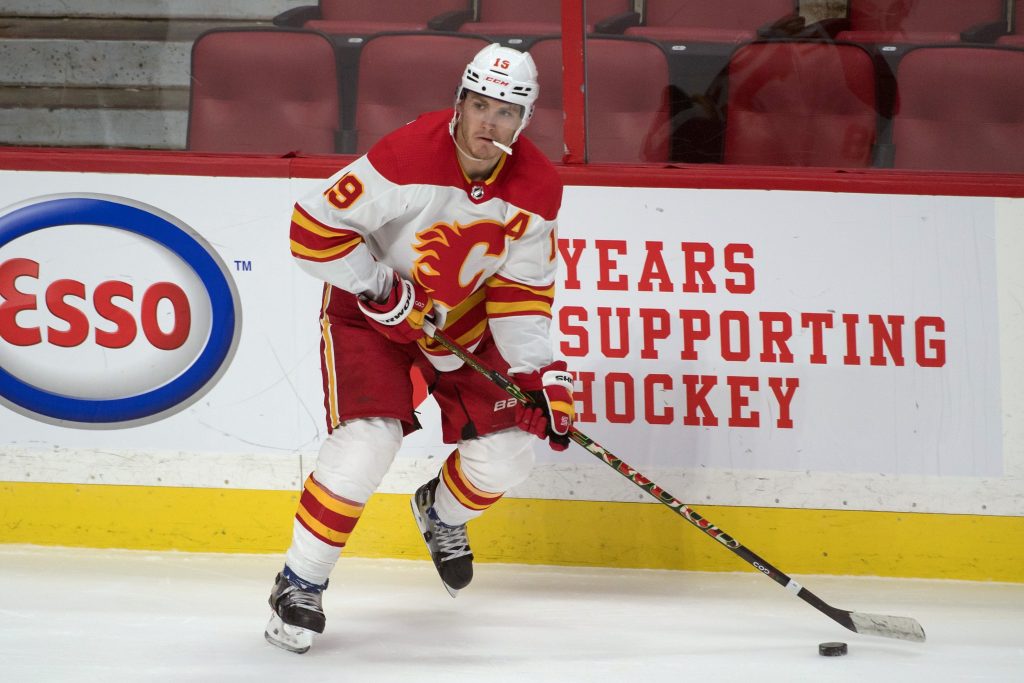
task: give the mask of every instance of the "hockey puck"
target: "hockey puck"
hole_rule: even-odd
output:
[[[847,644],[843,642],[825,642],[819,644],[818,649],[819,655],[832,657],[837,656],[842,656],[847,654],[848,650]]]

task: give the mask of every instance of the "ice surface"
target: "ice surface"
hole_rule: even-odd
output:
[[[698,573],[478,564],[474,583],[454,600],[448,596],[429,562],[344,558],[335,570],[324,601],[328,628],[306,655],[295,655],[265,643],[262,633],[270,612],[265,600],[283,557],[0,546],[0,681],[247,681],[474,682],[674,681],[779,683],[833,681],[1024,682],[1024,585],[987,583],[813,576],[798,579],[826,602],[845,609],[915,617],[924,626],[929,639],[924,645],[851,633],[764,577],[754,573]],[[818,643],[837,640],[850,644],[847,657],[818,656]]]

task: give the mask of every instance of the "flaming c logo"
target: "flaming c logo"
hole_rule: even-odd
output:
[[[434,300],[449,308],[454,308],[476,290],[485,271],[480,266],[484,258],[501,258],[506,250],[506,226],[493,221],[480,221],[466,225],[438,223],[417,234],[418,242],[413,246],[419,254],[416,261],[414,275],[416,281],[428,291]]]

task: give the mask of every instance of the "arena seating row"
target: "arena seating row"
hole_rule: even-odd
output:
[[[335,43],[324,33],[301,30],[254,28],[213,30],[199,37],[193,45],[188,148],[195,151],[244,152],[363,153],[382,136],[427,111],[450,107],[465,64],[491,40],[470,34],[409,32],[377,34],[366,40],[352,68],[335,58]],[[591,72],[593,159],[626,162],[665,161],[670,157],[668,64],[661,49],[653,42],[619,37],[592,39],[588,51]],[[563,146],[561,42],[557,37],[535,41],[530,48],[540,73],[541,94],[528,135],[552,160],[561,159]],[[642,71],[642,80],[630,82],[632,69]]]
[[[681,93],[663,45],[644,37],[593,35],[588,40],[588,159],[599,162],[656,163],[691,160],[680,154],[682,147],[704,145],[707,161],[735,164],[843,167],[885,167],[1024,172],[1024,50],[1010,46],[949,44],[919,46],[905,52],[894,68],[871,47],[828,40],[764,39],[740,45],[732,52],[722,73],[705,93]],[[462,68],[490,37],[423,31],[374,35],[366,40],[354,65],[338,60],[335,41],[325,33],[296,29],[211,30],[194,43],[188,147],[193,150],[228,152],[363,153],[381,136],[426,111],[450,107]],[[529,47],[541,73],[541,96],[528,135],[553,161],[562,156],[561,40],[555,37],[534,40]]]
[[[654,41],[662,48],[668,63],[670,84],[669,105],[672,128],[669,155],[672,160],[695,163],[722,162],[724,149],[723,80],[736,46],[761,38],[798,38],[860,43],[873,47],[893,72],[903,54],[914,45],[953,42],[1016,44],[1024,46],[1024,35],[1017,35],[1018,17],[1024,10],[1024,0],[847,0],[845,4],[831,3],[827,11],[836,15],[808,23],[804,16],[816,17],[824,11],[823,3],[795,0],[585,0],[585,28],[590,35],[622,35]],[[482,36],[521,49],[529,49],[534,41],[561,34],[561,2],[555,0],[377,0],[367,4],[361,0],[322,0],[283,13],[274,20],[277,25],[315,29],[333,36],[343,73],[358,72],[362,45],[377,32],[402,30],[456,32]],[[353,103],[357,100],[353,79],[342,77],[343,134],[350,137],[355,129]],[[358,142],[347,138],[340,148],[353,152]]]
[[[801,166],[880,167],[967,171],[1024,172],[1024,51],[1014,47],[943,44],[915,47],[904,54],[892,73],[887,62],[858,44],[768,41],[750,44],[737,50],[729,62],[722,162],[733,164],[759,164]]]
[[[319,5],[299,7],[286,11],[274,19],[277,26],[313,29],[334,35],[367,36],[382,32],[434,30],[492,36],[499,40],[515,41],[517,37],[534,37],[559,34],[561,30],[561,2],[546,0],[518,0],[514,3],[494,0],[376,0],[372,4],[361,0],[320,0]],[[633,0],[587,0],[587,30],[619,34],[626,26],[637,23],[639,15],[633,11]]]
[[[1005,0],[849,0],[847,18],[824,21],[825,31],[839,40],[869,44],[924,44],[944,42],[1014,42],[1018,37],[1004,37],[1014,29],[1013,11]]]
[[[788,35],[795,37],[828,37],[847,42],[872,43],[993,42],[1019,44],[1024,38],[1015,32],[1024,2],[1001,0],[848,0],[845,16],[831,17],[808,25],[801,17],[799,0],[589,0],[585,4],[587,32],[631,35],[673,44],[697,42],[724,43],[748,42],[757,37]],[[486,36],[503,41],[527,42],[537,37],[561,33],[561,6],[556,0],[378,0],[319,0],[318,4],[293,8],[274,18],[277,26],[318,30],[332,35],[365,36],[383,32],[432,30],[461,32]]]

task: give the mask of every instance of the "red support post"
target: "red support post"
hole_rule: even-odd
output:
[[[585,54],[584,0],[561,0],[562,16],[563,96],[564,128],[564,140],[565,148],[563,158],[565,164],[586,164]]]

